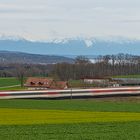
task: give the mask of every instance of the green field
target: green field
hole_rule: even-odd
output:
[[[0,78],[0,87],[11,86],[15,85],[19,85],[21,83],[15,78],[10,78],[12,77],[8,78]]]
[[[82,81],[84,80],[69,80],[68,84],[69,86],[70,87],[77,88],[81,87],[82,88],[95,87],[97,85],[93,84],[89,84]]]
[[[117,76],[111,76],[114,78],[140,78],[140,75],[119,75]]]
[[[46,100],[0,100],[0,139],[8,140],[25,140],[29,139],[33,140],[37,139],[46,140],[51,140],[49,139],[58,140],[102,140],[139,140],[140,136],[140,101],[135,102],[125,101],[118,101],[114,102],[110,101],[81,100],[57,100],[59,101],[54,100],[50,101]]]
[[[5,78],[0,78],[0,91],[11,90],[9,91],[16,90],[25,90],[26,88],[20,86],[20,81],[16,78],[12,77],[9,77]]]

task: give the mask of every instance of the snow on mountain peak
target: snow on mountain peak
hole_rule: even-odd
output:
[[[92,47],[93,45],[93,41],[91,40],[85,40],[85,43],[87,47]]]
[[[22,40],[26,40],[26,39],[20,36],[14,36],[2,34],[0,36],[0,40],[11,40],[15,41]]]

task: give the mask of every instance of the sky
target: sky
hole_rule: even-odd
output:
[[[88,38],[93,37],[101,37],[116,36],[136,39],[140,39],[140,0],[0,0],[0,36],[13,36],[22,37],[31,40],[45,40],[67,38],[80,37],[84,37]]]

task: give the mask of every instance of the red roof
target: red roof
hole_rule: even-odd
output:
[[[64,89],[68,88],[68,83],[64,81],[58,81],[56,82],[54,83],[56,84],[52,84],[51,87],[51,88],[56,89]]]
[[[53,81],[53,79],[46,78],[36,77],[29,77],[26,82],[25,85],[25,86],[32,87],[45,87],[49,88],[51,85]]]
[[[49,78],[35,77],[29,77],[26,82],[25,85],[25,86],[30,87],[40,87],[54,89],[64,89],[68,88],[68,83],[64,81],[54,81],[54,80]]]

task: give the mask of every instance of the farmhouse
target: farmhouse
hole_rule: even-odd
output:
[[[26,80],[25,87],[37,89],[67,89],[68,87],[68,86],[67,82],[63,81],[56,81],[50,78],[35,77],[30,77]]]
[[[83,78],[83,81],[86,83],[92,84],[95,83],[105,83],[109,82],[109,79],[101,78]]]
[[[136,86],[140,85],[140,79],[138,78],[112,78],[112,80],[117,82],[119,85],[124,86]]]
[[[138,78],[85,78],[83,79],[84,83],[91,84],[95,84],[95,86],[104,87],[112,87],[127,86],[136,86],[140,85],[140,79]]]
[[[102,87],[118,87],[119,85],[119,83],[117,81],[113,80],[110,78],[93,78],[85,77],[87,78],[83,78],[84,83],[89,84],[95,84],[95,86]]]

